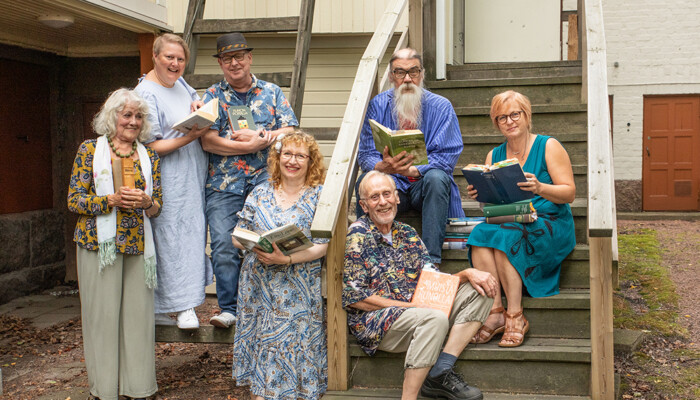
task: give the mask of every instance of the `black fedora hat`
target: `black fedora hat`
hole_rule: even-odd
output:
[[[239,32],[234,32],[217,37],[217,53],[212,57],[220,57],[222,54],[233,51],[246,50],[253,50],[253,48],[248,46],[247,42],[244,36]]]

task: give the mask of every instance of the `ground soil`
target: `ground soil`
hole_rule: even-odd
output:
[[[80,319],[74,320],[43,330],[34,329],[26,320],[4,315],[0,319],[0,363],[4,376],[3,400],[37,399],[42,400],[82,400],[88,397],[87,380],[83,362],[81,328]],[[232,346],[227,344],[172,344],[158,343],[156,344],[158,393],[154,398],[159,400],[196,399],[247,399],[247,389],[236,387],[231,377],[232,361]],[[638,227],[656,229],[664,250],[663,259],[668,266],[680,297],[680,313],[682,322],[689,330],[690,339],[650,337],[645,341],[640,350],[654,359],[671,359],[670,351],[687,346],[697,346],[700,342],[700,281],[697,272],[700,261],[700,245],[689,246],[683,239],[688,232],[700,233],[700,222],[668,221],[618,221],[621,228]],[[625,399],[672,399],[681,398],[658,393],[655,387],[627,357],[617,356],[616,371],[626,378],[628,388],[620,395]],[[216,299],[208,298],[206,303],[197,309],[200,322],[205,323],[216,310]],[[658,364],[669,371],[653,371],[660,375],[677,373],[678,369],[684,367],[676,362]]]

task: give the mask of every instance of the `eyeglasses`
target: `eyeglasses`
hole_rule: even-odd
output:
[[[502,115],[496,117],[496,121],[500,124],[504,124],[506,123],[508,118],[510,118],[513,122],[518,121],[521,117],[523,111],[515,111],[507,115],[506,114]]]
[[[234,59],[238,62],[240,62],[244,60],[248,52],[246,51],[242,51],[244,52],[237,52],[232,55],[229,55],[220,57],[221,60],[223,64],[227,65],[231,64],[232,60]]]
[[[372,195],[367,198],[363,198],[359,200],[369,201],[370,202],[375,203],[379,202],[380,198],[383,198],[388,201],[390,200],[396,191],[397,190],[389,191],[388,190],[381,193],[376,193]]]
[[[303,154],[296,154],[289,152],[284,152],[282,153],[281,154],[281,159],[285,160],[289,160],[293,158],[294,158],[299,162],[303,162],[307,161],[310,157],[309,155]]]
[[[392,71],[393,76],[397,79],[404,79],[407,74],[408,74],[411,79],[415,79],[419,76],[422,71],[423,70],[419,67],[414,67],[409,70],[408,71],[403,69],[397,68],[393,70]]]

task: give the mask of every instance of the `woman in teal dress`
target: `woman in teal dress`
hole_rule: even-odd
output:
[[[528,180],[518,184],[521,189],[535,193],[532,203],[537,211],[538,219],[532,223],[481,224],[476,226],[468,240],[470,261],[475,268],[489,272],[500,282],[507,300],[507,313],[504,309],[500,292],[496,296],[490,315],[473,339],[472,343],[486,343],[499,333],[504,332],[499,347],[516,347],[522,344],[524,336],[529,329],[529,323],[523,315],[522,301],[523,285],[531,297],[544,297],[558,294],[561,263],[574,248],[576,243],[573,219],[569,204],[575,199],[575,184],[570,160],[567,152],[556,139],[532,133],[531,104],[527,97],[514,91],[507,91],[495,96],[492,101],[490,116],[494,125],[506,137],[506,142],[492,150],[487,156],[485,163],[490,164],[507,159],[518,158]],[[470,185],[467,189],[470,197],[475,200],[477,191]]]
[[[257,249],[246,253],[241,270],[238,298],[238,316],[234,341],[234,360],[233,375],[238,386],[249,386],[254,400],[268,399],[303,400],[319,399],[327,388],[327,349],[321,290],[321,259],[326,254],[328,239],[310,238],[310,231],[325,174],[322,156],[313,136],[300,132],[280,136],[268,157],[268,170],[271,180],[256,187],[247,198],[236,226],[260,233],[291,223],[297,225],[314,244],[311,248],[285,255],[274,245],[274,253],[265,253]],[[242,245],[233,238],[234,245],[243,250]]]

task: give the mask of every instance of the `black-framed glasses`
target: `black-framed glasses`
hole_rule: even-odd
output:
[[[406,70],[399,68],[397,68],[393,70],[392,71],[393,76],[397,79],[404,79],[407,74],[411,79],[415,79],[419,77],[422,70],[420,67],[413,67],[412,69]]]
[[[237,52],[231,55],[226,55],[219,58],[222,60],[223,64],[227,65],[231,64],[232,60],[234,59],[238,62],[240,62],[244,60],[247,54],[246,50],[241,52]]]
[[[504,114],[496,117],[496,121],[500,124],[504,124],[506,123],[508,118],[510,118],[513,122],[518,121],[521,117],[523,111],[515,111],[508,114]]]

